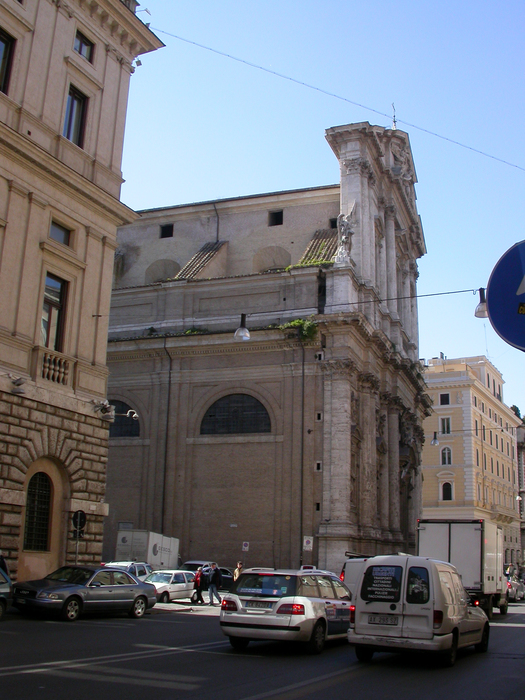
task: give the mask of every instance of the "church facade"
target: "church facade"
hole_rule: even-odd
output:
[[[119,229],[108,344],[109,400],[121,415],[111,427],[107,487],[109,514],[105,521],[104,558],[113,558],[117,531],[123,528],[151,530],[179,538],[182,560],[212,558],[227,566],[242,558],[245,565],[286,566],[313,564],[337,571],[347,552],[366,555],[413,549],[421,501],[422,421],[431,411],[418,356],[417,259],[427,252],[415,199],[416,176],[407,133],[378,127],[365,122],[327,129],[326,138],[340,164],[341,182],[337,185],[243,197],[143,211],[137,221]],[[138,421],[123,415],[129,410],[137,411]]]

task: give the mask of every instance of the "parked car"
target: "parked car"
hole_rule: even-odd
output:
[[[147,562],[127,561],[112,561],[104,564],[105,566],[122,569],[126,571],[139,580],[144,581],[153,571],[152,567]]]
[[[507,576],[508,600],[511,602],[516,602],[525,599],[525,587],[524,582],[515,575]]]
[[[199,560],[192,560],[182,563],[181,570],[196,572],[199,567],[202,567],[204,580],[203,590],[208,590],[209,576],[211,572],[211,566],[213,562],[218,566],[215,562]],[[230,590],[233,584],[233,573],[231,569],[224,567],[219,567],[222,577],[222,581],[221,590]]]
[[[234,649],[241,650],[246,648],[251,640],[267,640],[305,642],[311,653],[321,653],[327,639],[345,638],[349,625],[351,593],[336,575],[318,570],[276,570],[246,569],[234,583],[231,591],[223,596],[220,615],[220,627]]]
[[[145,581],[152,584],[155,587],[158,601],[162,603],[167,603],[177,599],[192,598],[194,591],[194,581],[195,575],[193,572],[178,570],[160,570],[154,571],[148,575]]]
[[[4,570],[0,568],[0,618],[1,620],[4,616],[7,608],[11,605],[12,601],[12,584],[10,578]]]
[[[355,652],[359,661],[370,661],[376,651],[423,651],[439,653],[445,666],[452,666],[455,662],[458,648],[474,645],[478,652],[487,652],[489,640],[489,624],[487,616],[483,610],[472,603],[456,568],[450,564],[423,557],[405,555],[373,556],[366,564],[357,582],[356,591],[352,604],[348,642],[355,646]]]
[[[42,579],[18,583],[14,584],[13,597],[13,605],[22,612],[31,611],[45,611],[58,613],[63,621],[75,621],[81,613],[104,611],[109,612],[125,611],[132,617],[141,618],[148,608],[153,607],[158,602],[154,585],[140,581],[124,570],[109,567],[75,566],[71,565],[62,567]]]

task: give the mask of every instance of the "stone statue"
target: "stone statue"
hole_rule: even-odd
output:
[[[337,218],[338,240],[338,248],[334,262],[338,263],[348,264],[352,261],[350,256],[352,245],[352,237],[355,232],[354,230],[356,223],[355,217],[356,207],[355,201],[352,209],[348,215],[346,216],[341,212]]]

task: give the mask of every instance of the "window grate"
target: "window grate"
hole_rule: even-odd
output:
[[[233,394],[224,397],[215,402],[207,411],[202,421],[200,433],[203,435],[210,434],[267,433],[271,432],[271,423],[269,415],[262,403],[252,396],[244,394]]]
[[[49,551],[49,524],[51,508],[51,482],[48,476],[42,472],[38,472],[31,479],[28,486],[27,494],[24,545],[24,550],[43,551]]]

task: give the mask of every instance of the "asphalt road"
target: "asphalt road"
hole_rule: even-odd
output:
[[[279,700],[376,697],[385,700],[520,700],[525,697],[525,604],[511,604],[507,617],[494,615],[488,654],[476,654],[472,649],[461,652],[454,668],[444,669],[429,657],[377,654],[369,665],[357,662],[352,648],[346,642],[330,643],[321,656],[308,656],[300,646],[260,642],[251,644],[246,652],[233,652],[218,625],[218,607],[196,607],[189,604],[158,605],[140,621],[126,617],[89,616],[72,623],[21,616],[13,610],[0,623],[0,699],[5,700],[181,700],[196,698],[207,700]]]

